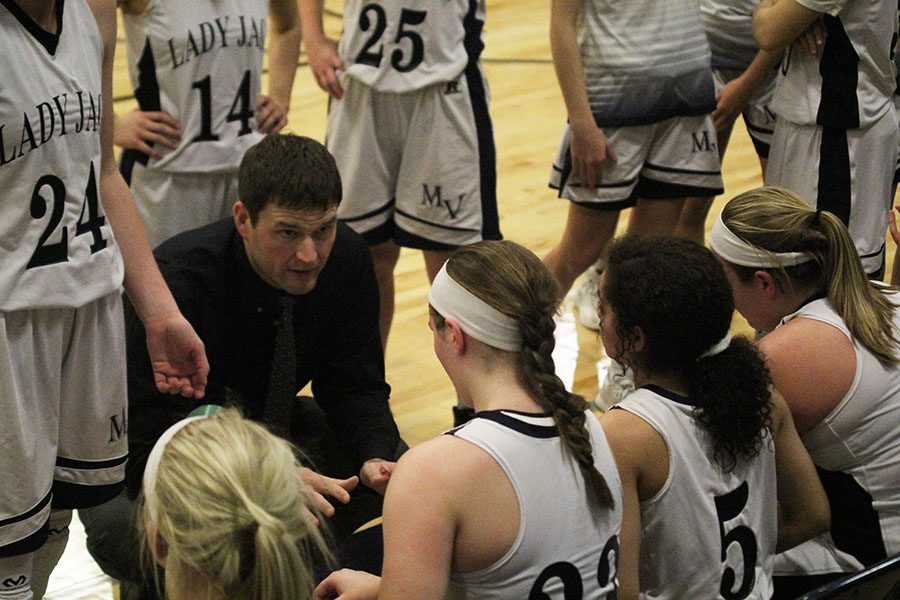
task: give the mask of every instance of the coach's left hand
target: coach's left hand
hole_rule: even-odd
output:
[[[145,324],[147,345],[157,389],[161,392],[199,399],[204,397],[209,367],[203,342],[199,339],[191,324],[179,313],[172,316],[149,320]]]
[[[381,459],[370,459],[363,464],[360,473],[360,479],[364,485],[384,495],[390,478],[397,463]]]

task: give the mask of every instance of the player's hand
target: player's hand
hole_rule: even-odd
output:
[[[827,33],[823,21],[820,17],[808,27],[796,40],[804,52],[812,56],[816,56],[824,44]]]
[[[282,104],[271,97],[266,95],[259,95],[256,104],[256,122],[258,132],[267,134],[279,132],[287,123],[287,115],[286,108]]]
[[[199,399],[204,397],[209,367],[204,345],[190,324],[181,314],[176,315],[147,321],[145,325],[147,346],[157,389],[161,392]]]
[[[181,136],[180,125],[176,119],[164,111],[142,111],[135,109],[121,116],[116,115],[114,127],[114,144],[125,149],[134,149],[142,152],[155,159],[160,159],[164,156],[157,148],[176,149]]]
[[[389,481],[394,469],[396,466],[396,462],[387,461],[383,459],[370,459],[363,464],[360,471],[360,479],[364,485],[384,495]]]
[[[343,95],[343,90],[338,78],[338,71],[344,70],[345,66],[337,52],[337,42],[326,37],[321,43],[307,44],[308,62],[318,85],[323,90],[336,99],[341,99]]]
[[[570,151],[574,174],[580,185],[592,189],[601,183],[604,169],[611,164],[617,162],[618,158],[603,131],[592,122],[583,125],[571,124],[571,136]]]
[[[900,229],[898,229],[896,214],[892,211],[888,211],[888,220],[889,230],[892,238],[895,243],[900,247]],[[900,214],[900,206],[894,207],[894,209]]]
[[[332,573],[317,586],[314,592],[314,600],[377,600],[380,588],[380,578],[369,573],[347,569],[342,569]]]
[[[716,96],[716,108],[712,114],[715,130],[720,131],[728,129],[747,105],[752,95],[752,91],[741,76],[725,84]]]
[[[327,477],[301,466],[298,470],[298,476],[305,485],[309,499],[319,512],[329,517],[333,515],[335,510],[331,503],[325,497],[330,497],[343,504],[347,504],[350,500],[350,492],[359,484],[359,478],[355,476],[342,480]]]

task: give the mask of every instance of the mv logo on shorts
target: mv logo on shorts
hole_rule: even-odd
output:
[[[694,154],[698,152],[709,152],[717,149],[717,145],[714,137],[711,137],[709,130],[704,130],[700,131],[691,132],[692,142],[692,148],[691,153]]]
[[[120,441],[123,437],[127,435],[127,416],[124,408],[121,413],[112,415],[109,418],[109,434],[108,445],[112,445]]]
[[[460,93],[459,84],[459,80],[457,79],[446,82],[444,90],[444,95],[448,95]]]
[[[27,583],[27,578],[25,575],[21,575],[16,578],[8,578],[2,581],[2,586],[8,589],[23,586]]]
[[[465,199],[466,194],[461,194],[456,198],[445,199],[442,194],[442,189],[441,185],[437,185],[432,188],[427,184],[423,184],[422,206],[427,206],[433,209],[438,209],[445,210],[450,220],[455,220]]]

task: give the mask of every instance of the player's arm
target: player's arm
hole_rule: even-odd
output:
[[[828,500],[812,461],[801,440],[792,420],[790,410],[776,391],[772,400],[772,427],[776,456],[778,511],[777,553],[793,547],[828,529],[830,525],[830,509]]]
[[[114,232],[125,263],[125,288],[147,331],[147,342],[157,386],[161,391],[200,398],[204,395],[208,365],[203,345],[191,326],[182,315],[161,275],[154,259],[130,191],[118,171],[113,152],[112,76],[116,31],[115,3],[108,0],[88,0],[103,39],[103,54],[101,100],[102,111],[100,136],[101,140],[100,191],[103,208]]]
[[[550,40],[554,66],[566,107],[572,136],[570,152],[575,176],[582,185],[593,187],[600,182],[603,168],[610,161],[615,162],[617,157],[603,132],[596,124],[588,100],[583,68],[576,33],[576,25],[583,4],[583,0],[553,0],[551,7]]]
[[[819,424],[843,399],[849,391],[855,377],[857,364],[855,352],[851,341],[844,333],[831,325],[813,319],[797,318],[763,338],[759,344],[775,387],[784,399],[791,411],[793,421],[798,431],[805,432]]]
[[[891,278],[890,282],[892,286],[900,286],[900,230],[897,225],[896,216],[893,210],[900,212],[900,207],[894,207],[894,209],[888,211],[888,221],[890,234],[896,246],[895,248]]]
[[[412,449],[401,458],[393,475],[384,504],[384,557],[381,580],[359,572],[344,570],[333,573],[320,584],[314,593],[317,600],[334,598],[352,600],[404,600],[410,598],[444,598],[447,589],[458,518],[457,506],[465,502],[465,487],[471,485],[471,474],[466,471],[464,454],[468,451],[480,451],[466,442],[447,436],[441,436]],[[456,456],[454,461],[446,460],[450,454]]]
[[[380,599],[397,600],[412,598],[444,598],[448,584],[455,537],[459,519],[457,505],[465,504],[465,488],[471,485],[471,475],[466,469],[465,452],[483,452],[467,442],[448,436],[442,436],[411,449],[401,458],[392,477],[384,503],[384,553]],[[448,455],[456,458],[448,461]]]
[[[798,3],[796,0],[761,0],[753,14],[753,30],[760,48],[771,51],[779,51],[783,50],[802,34],[820,18],[822,14]]]
[[[338,79],[338,70],[343,70],[345,67],[337,52],[337,42],[325,35],[323,24],[323,8],[324,0],[297,0],[302,27],[304,43],[307,50],[309,65],[319,87],[336,99],[340,99],[343,94],[343,90]]]
[[[726,84],[719,92],[716,97],[717,106],[713,114],[714,125],[718,131],[731,124],[747,105],[754,92],[772,76],[773,71],[782,58],[783,53],[779,51],[774,52],[761,49],[756,55],[751,63],[742,74]]]
[[[619,550],[617,572],[619,584],[618,598],[622,600],[638,600],[640,587],[639,574],[641,530],[640,502],[650,498],[658,492],[668,476],[669,460],[667,448],[664,441],[655,429],[640,417],[622,409],[613,409],[604,414],[600,420],[618,469],[623,490],[622,524],[619,536]]]
[[[292,89],[300,52],[301,32],[296,0],[269,0],[269,35],[267,52],[269,76],[268,85],[268,94],[260,96],[257,102],[257,129],[265,133],[274,133],[281,130],[286,125]]]
[[[157,160],[163,157],[161,149],[175,149],[181,136],[180,126],[177,120],[171,115],[163,111],[142,111],[138,108],[122,115],[114,115],[114,145],[124,149],[134,149],[144,153]],[[116,0],[116,5],[126,14],[140,15],[146,10],[150,0]]]

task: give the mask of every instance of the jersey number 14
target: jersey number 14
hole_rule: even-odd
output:
[[[226,117],[226,122],[240,122],[240,128],[237,135],[242,136],[252,132],[251,121],[255,113],[251,101],[251,71],[246,70],[231,105],[229,112]],[[200,108],[201,124],[200,131],[190,142],[218,141],[220,136],[212,132],[212,88],[211,77],[208,76],[193,83],[192,87],[200,92]]]

